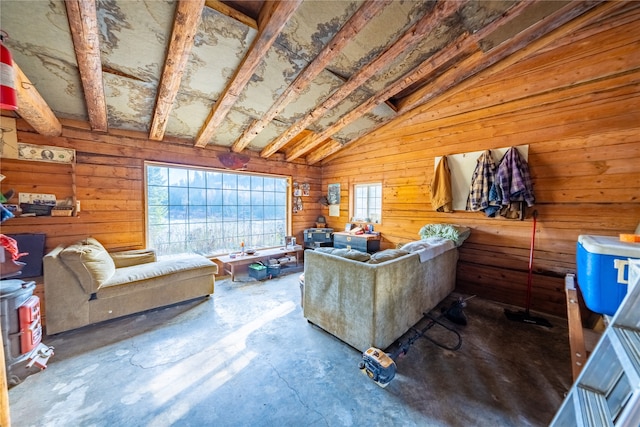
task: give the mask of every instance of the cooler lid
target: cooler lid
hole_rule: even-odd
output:
[[[579,235],[578,241],[588,252],[597,254],[617,256],[629,258],[640,258],[640,244],[620,241],[618,237],[590,235]]]

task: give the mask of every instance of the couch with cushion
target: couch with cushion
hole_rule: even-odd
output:
[[[214,291],[214,276],[217,272],[217,264],[200,255],[182,255],[158,258],[153,250],[134,250],[110,253],[95,238],[88,238],[71,245],[57,247],[43,257],[46,319],[46,332],[50,335],[110,319],[211,295]]]
[[[385,349],[421,320],[424,313],[432,309],[451,293],[455,286],[458,251],[454,242],[440,237],[433,237],[427,239],[406,244],[400,249],[389,249],[370,254],[347,249],[321,248],[305,251],[303,306],[304,316],[309,321],[360,351],[366,351],[370,346]]]

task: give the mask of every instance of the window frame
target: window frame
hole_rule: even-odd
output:
[[[207,167],[151,161],[144,161],[144,226],[145,240],[147,247],[154,247],[151,226],[150,209],[154,206],[166,206],[166,225],[160,222],[156,224],[156,234],[163,226],[170,227],[171,219],[168,212],[173,207],[186,207],[185,219],[183,224],[187,233],[182,244],[187,249],[181,253],[195,252],[210,257],[218,256],[239,250],[241,241],[245,241],[245,246],[260,249],[277,247],[284,243],[285,236],[291,235],[292,225],[291,205],[292,201],[291,194],[292,176],[241,171]],[[207,232],[216,226],[227,231],[226,226],[236,230],[236,236],[240,236],[238,231],[243,223],[246,231],[247,223],[252,229],[254,224],[258,226],[260,222],[266,227],[254,238],[249,235],[246,239],[238,238],[236,243],[232,237],[227,238],[226,233],[215,241],[211,236],[209,242],[200,241],[203,245],[212,244],[213,250],[193,250],[189,236],[192,225],[204,224]],[[185,175],[202,173],[207,177],[219,177],[222,181],[217,190],[207,184],[203,187],[188,182],[184,187],[172,186],[168,175],[165,185],[149,185],[149,167],[167,168],[183,170]],[[220,202],[202,205],[198,204],[197,208],[205,210],[204,221],[189,221],[190,208],[196,203],[190,199],[176,206],[170,203],[171,192],[181,188],[207,193],[207,201],[210,191],[221,193],[216,195]],[[153,205],[149,203],[150,187],[160,189],[166,188],[165,204]],[[284,189],[281,182],[273,181],[273,190],[262,189],[256,190],[252,180],[256,179],[257,184],[261,178],[273,178],[284,181]],[[269,245],[253,245],[261,238],[266,238],[268,234],[275,235]],[[266,209],[273,217],[274,224],[265,225],[265,207],[274,209]],[[247,208],[253,208],[255,203],[257,213],[262,209],[263,215],[256,219],[254,209],[247,214]],[[236,212],[235,221],[224,212],[234,211],[234,207]],[[238,200],[243,193],[249,201],[241,204]],[[157,248],[159,255],[179,252],[166,252],[164,248]],[[238,215],[239,207],[245,207],[244,218]],[[225,198],[235,198],[236,202],[229,204],[225,203]],[[267,194],[272,202],[265,205],[264,199]],[[218,216],[217,221],[209,220],[216,212]],[[280,230],[277,223],[283,221],[284,230]],[[284,212],[280,211],[282,204],[282,197],[284,197]],[[244,188],[239,188],[239,181],[244,181]],[[269,225],[276,231],[268,233]],[[227,193],[235,188],[235,192],[228,194]],[[280,213],[284,213],[284,218],[279,217]],[[169,247],[171,243],[167,242],[164,246]],[[226,183],[225,176],[231,179]],[[215,246],[218,241],[222,246]],[[234,185],[232,176],[236,177]],[[275,243],[278,238],[283,241]],[[175,245],[180,245],[178,239]]]
[[[352,222],[361,223],[382,224],[382,209],[383,193],[382,195],[383,186],[382,182],[359,182],[351,184],[351,201],[350,205],[351,213],[350,217]],[[369,216],[358,216],[357,214],[359,210],[358,205],[358,201],[362,199],[358,194],[358,190],[367,187],[367,215],[371,215],[371,211],[368,206],[372,198],[369,192],[372,187],[379,187],[379,197],[372,197],[379,200],[379,209],[377,209],[379,217],[377,221]]]

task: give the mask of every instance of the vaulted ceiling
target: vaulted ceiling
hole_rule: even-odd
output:
[[[597,1],[544,1],[460,0],[434,1],[388,0],[363,1],[289,0],[276,2],[196,0],[183,1],[57,0],[0,0],[0,24],[16,65],[19,109],[12,114],[23,118],[42,134],[60,134],[60,119],[87,121],[94,131],[127,130],[145,132],[151,140],[184,139],[198,147],[220,146],[237,153],[247,150],[257,151],[266,159],[280,152],[287,160],[302,159],[313,165],[405,112],[436,98],[595,6]]]

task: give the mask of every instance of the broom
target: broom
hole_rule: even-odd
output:
[[[533,218],[533,227],[530,246],[527,287],[526,294],[526,302],[524,311],[514,311],[507,309],[503,310],[506,316],[509,320],[525,323],[533,324],[548,327],[552,327],[552,324],[547,320],[541,317],[533,316],[530,313],[531,296],[532,286],[533,257],[534,253],[537,214],[537,210],[534,210],[532,214]]]

